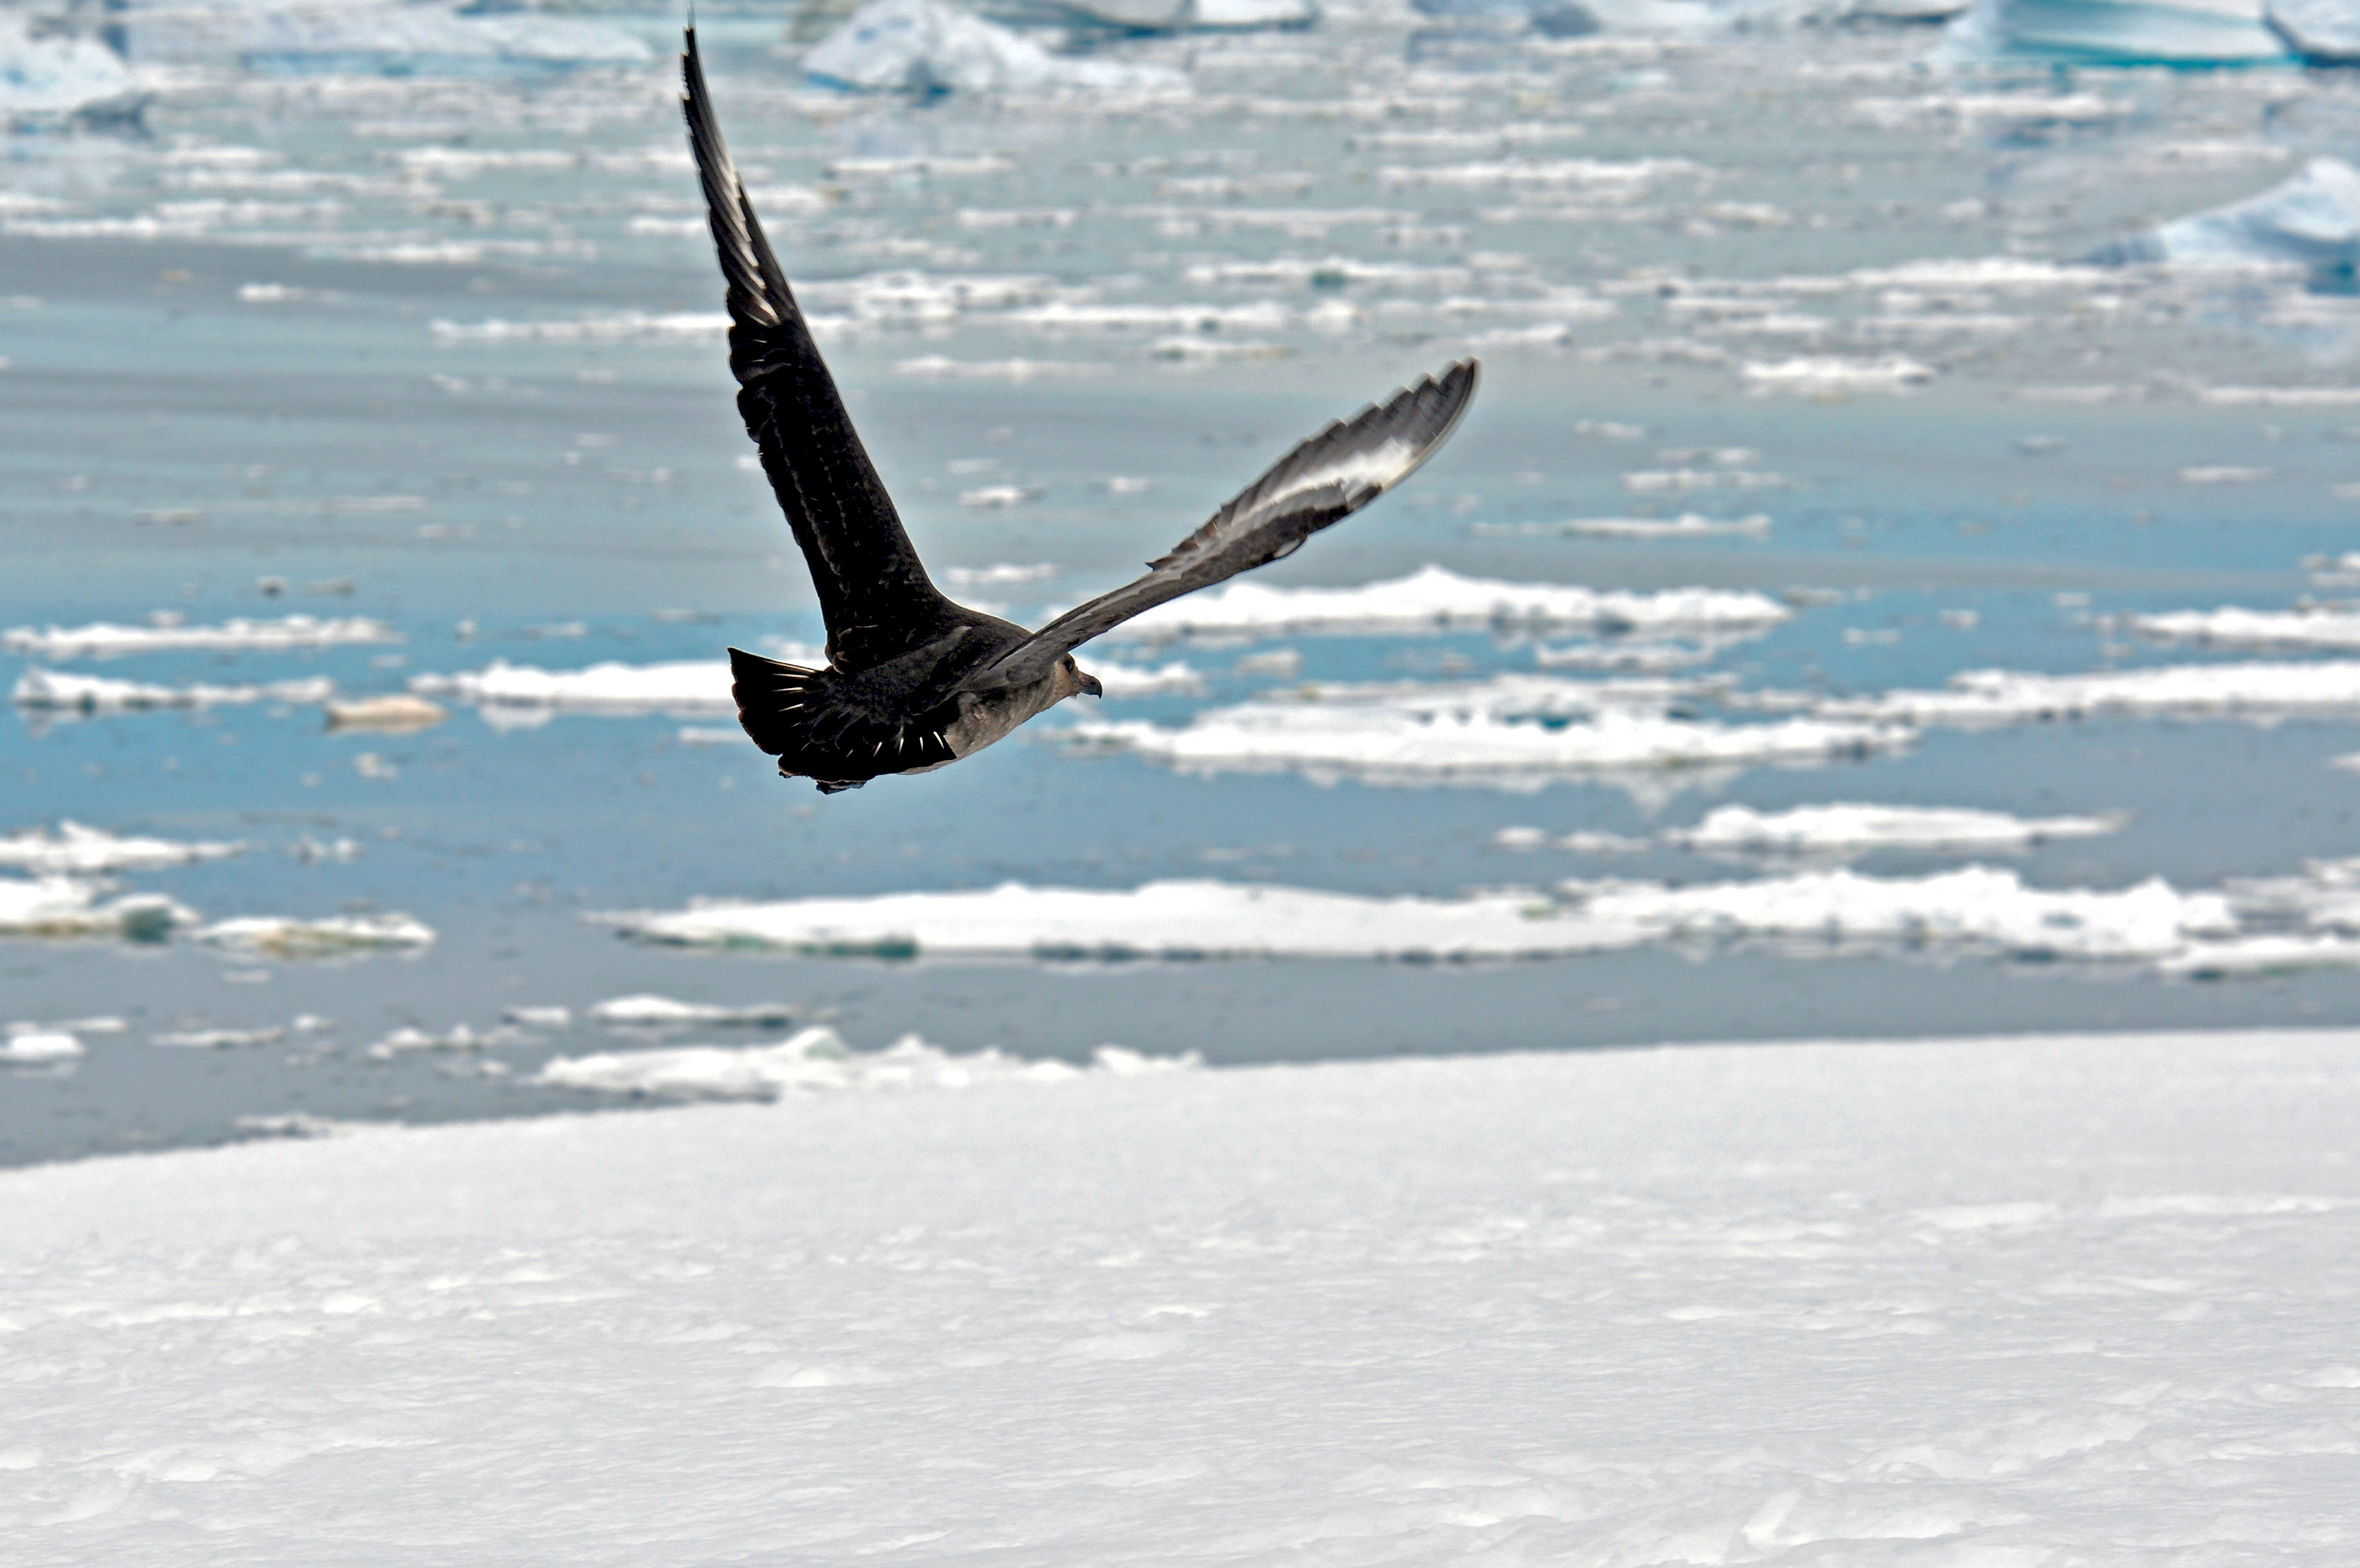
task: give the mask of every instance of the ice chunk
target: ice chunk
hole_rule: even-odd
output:
[[[125,870],[167,867],[235,856],[246,848],[239,843],[195,842],[119,836],[69,821],[61,821],[53,834],[36,829],[0,838],[0,863],[45,876],[73,875],[93,876]]]
[[[68,1031],[44,1030],[12,1031],[0,1040],[0,1064],[14,1066],[49,1065],[77,1060],[86,1054],[85,1048],[80,1040]]]
[[[1195,594],[1162,604],[1120,627],[1116,635],[1144,637],[1273,635],[1309,632],[1412,632],[1488,626],[1592,626],[1613,631],[1766,627],[1787,619],[1792,611],[1761,593],[1693,588],[1646,593],[1473,579],[1431,564],[1404,578],[1349,588],[1287,588],[1240,581],[1214,593]]]
[[[693,1047],[556,1058],[545,1064],[534,1082],[548,1085],[650,1098],[680,1099],[774,1099],[791,1092],[890,1092],[930,1088],[957,1089],[992,1082],[1063,1082],[1080,1076],[1082,1071],[1059,1061],[1029,1061],[991,1049],[967,1054],[949,1053],[911,1034],[881,1052],[854,1052],[829,1029],[815,1026],[774,1045],[735,1048]],[[1095,1065],[1098,1071],[1120,1075],[1194,1067],[1196,1057],[1153,1058],[1102,1047]]]
[[[2251,63],[2286,59],[2287,45],[2264,24],[2263,6],[2255,0],[1976,0],[1966,15],[1949,27],[1943,52],[1957,58],[2015,56],[2095,65],[2206,65]]]
[[[1204,691],[1204,678],[1187,663],[1171,660],[1153,669],[1092,660],[1087,670],[1099,681],[1108,700],[1133,699],[1162,695],[1198,695]]]
[[[1306,27],[1316,24],[1321,14],[1315,0],[1052,0],[1051,8],[1081,23],[1136,33]]]
[[[2264,22],[2289,50],[2308,64],[2318,66],[2360,64],[2360,8],[2348,0],[2265,0]]]
[[[19,676],[12,693],[16,706],[38,713],[83,713],[246,704],[264,702],[306,704],[326,702],[334,691],[333,682],[325,678],[237,686],[219,686],[202,683],[179,687],[110,678],[80,675],[32,668]]]
[[[162,941],[176,925],[194,922],[196,915],[169,899],[157,895],[135,894],[101,903],[93,884],[60,877],[43,877],[31,881],[0,877],[0,935],[42,937],[115,936],[135,941]]]
[[[1936,374],[1931,367],[1900,354],[1874,359],[1860,359],[1833,356],[1801,356],[1773,362],[1747,362],[1740,371],[1749,388],[1758,392],[1783,392],[1807,396],[1837,395],[1849,392],[1903,392],[1929,383]]]
[[[1804,854],[1881,849],[2003,851],[2020,849],[2054,839],[2092,836],[2115,832],[2123,825],[2120,817],[2091,816],[2026,819],[1994,811],[1843,803],[1804,807],[1767,814],[1739,804],[1716,808],[1695,828],[1666,833],[1667,841],[1703,851]]]
[[[2360,648],[2360,612],[2316,607],[2276,613],[2225,606],[2211,611],[2184,611],[2132,616],[2131,625],[2142,634],[2163,639],[2241,647],[2298,647]]]
[[[134,115],[146,100],[120,57],[95,40],[61,32],[41,34],[23,11],[0,13],[0,125],[38,125],[82,114]]]
[[[1186,79],[1169,70],[1057,56],[1008,28],[938,0],[873,0],[803,58],[803,69],[813,80],[828,86],[855,90],[908,92],[925,96],[953,92],[1028,93],[1071,89],[1175,92],[1185,90]]]
[[[1644,540],[1720,538],[1765,539],[1771,531],[1771,518],[1758,513],[1736,519],[1713,519],[1690,512],[1672,518],[1593,517],[1510,525],[1479,524],[1472,530],[1477,537],[1561,536]]]
[[[774,1027],[794,1022],[805,1009],[783,1004],[761,1004],[732,1006],[689,1002],[654,995],[636,995],[600,1001],[589,1009],[589,1016],[598,1023],[617,1027],[735,1026]]]
[[[377,949],[422,949],[436,941],[432,929],[402,913],[352,915],[308,920],[281,917],[245,917],[216,921],[193,932],[194,940],[235,953],[282,959],[331,958]]]
[[[331,729],[361,729],[403,733],[440,724],[447,715],[442,707],[412,694],[391,694],[343,702],[328,702],[324,710]]]
[[[169,651],[278,651],[398,642],[400,636],[380,622],[363,617],[322,620],[300,614],[276,620],[232,619],[219,626],[188,626],[166,616],[145,627],[98,622],[75,628],[18,626],[0,634],[0,648],[31,657],[57,659]]]
[[[686,660],[641,665],[606,662],[574,670],[555,670],[497,660],[480,671],[414,677],[409,684],[414,695],[474,702],[491,710],[501,707],[613,713],[735,712],[730,667],[726,660]],[[825,652],[792,644],[775,651],[788,662],[812,667],[825,666]]]
[[[240,4],[197,0],[132,7],[122,19],[126,52],[135,62],[231,63],[268,74],[323,72],[400,75],[464,75],[647,64],[656,57],[646,42],[610,24],[534,10],[484,14],[431,5],[358,3]]]
[[[1815,710],[1824,716],[1864,721],[1966,726],[2081,718],[2098,714],[2276,717],[2299,713],[2345,713],[2360,710],[2360,661],[2322,661],[2311,663],[2233,663],[2170,666],[2085,674],[2054,675],[1993,670],[1961,672],[1940,691],[1896,690],[1863,699],[1841,699],[1819,703]]]
[[[2191,267],[2241,267],[2260,265],[2290,265],[2347,275],[2360,259],[2360,172],[2338,158],[2318,158],[2288,180],[2255,197],[2167,223],[2099,250],[2089,260],[2110,265],[2147,263]]]

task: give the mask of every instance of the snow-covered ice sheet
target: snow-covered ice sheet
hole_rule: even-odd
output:
[[[230,857],[240,854],[246,846],[235,843],[172,840],[119,835],[69,821],[61,821],[53,833],[37,828],[0,836],[0,864],[46,876],[93,876],[125,870],[158,868]]]
[[[386,624],[367,617],[321,618],[298,615],[269,620],[232,618],[219,625],[187,625],[167,615],[148,626],[94,623],[73,628],[17,626],[0,634],[0,643],[7,651],[39,658],[108,657],[137,653],[198,651],[280,651],[398,642],[401,638]]]
[[[1139,637],[1273,635],[1304,632],[1406,632],[1488,626],[1580,626],[1655,631],[1702,628],[1767,627],[1789,618],[1789,609],[1762,593],[1695,588],[1655,592],[1600,591],[1582,586],[1505,583],[1468,577],[1430,564],[1404,578],[1349,588],[1275,588],[1249,579],[1164,604],[1125,624],[1115,635]]]
[[[1848,803],[1836,803],[1767,812],[1735,804],[1715,808],[1696,827],[1666,833],[1667,841],[1704,851],[1812,855],[1863,852],[1875,849],[2002,851],[2025,848],[2051,840],[2102,835],[2120,829],[2123,819],[2112,816],[2070,816],[2028,819],[1990,810]]]
[[[366,1133],[0,1171],[1,1374],[11,1389],[0,1498],[16,1559],[46,1564],[349,1563],[406,1568],[468,1558],[661,1568],[719,1562],[1087,1565],[1244,1562],[1824,1564],[2325,1563],[2360,1532],[2360,1377],[2349,1303],[2360,1295],[2360,1179],[2347,1155],[2360,1101],[2360,1040],[2323,1031],[1741,1046],[973,1083],[969,1087]]]

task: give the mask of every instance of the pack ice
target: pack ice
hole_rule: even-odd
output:
[[[1183,91],[1186,79],[1165,69],[1057,56],[1012,30],[938,0],[873,0],[803,58],[805,73],[821,85],[856,90],[906,92],[926,96],[956,92],[1016,93],[1074,89]]]
[[[361,0],[354,4],[286,4],[256,0],[164,0],[128,6],[120,20],[126,54],[135,62],[230,64],[267,73],[322,71],[402,74],[480,74],[486,71],[563,69],[580,65],[630,66],[651,63],[655,53],[634,35],[606,23],[540,12]]]
[[[2300,266],[2319,270],[2349,272],[2360,257],[2360,172],[2338,158],[2318,157],[2289,180],[2256,196],[2167,223],[2103,248],[2088,259],[2103,264],[2160,264],[2190,267],[2235,267],[2274,264]]]
[[[96,40],[65,33],[38,33],[33,19],[21,12],[0,13],[0,124],[14,125],[40,125],[103,105],[119,104],[128,109],[140,94],[122,60]]]
[[[1965,15],[1949,27],[1941,54],[1953,58],[2011,56],[2096,65],[2204,65],[2256,63],[2286,59],[2287,44],[2267,26],[2259,0],[1975,0]]]

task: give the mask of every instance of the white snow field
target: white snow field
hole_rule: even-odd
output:
[[[2,1171],[0,1530],[25,1565],[572,1563],[1384,1564],[2322,1564],[2351,1560],[2360,1538],[2360,1034],[2313,1032],[1740,1046],[1136,1074],[1074,1073],[684,1109],[394,1130]]]

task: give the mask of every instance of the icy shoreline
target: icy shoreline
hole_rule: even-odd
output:
[[[997,1081],[957,1089],[389,1131],[0,1172],[11,1421],[0,1446],[0,1513],[27,1560],[194,1564],[257,1552],[286,1563],[346,1561],[355,1538],[386,1568],[449,1562],[451,1541],[513,1559],[669,1568],[743,1554],[766,1561],[1089,1563],[1217,1560],[2033,1563],[2218,1555],[2300,1562],[2360,1528],[2350,1459],[2360,1399],[2347,1309],[2360,1281],[2360,1183],[2344,1152],[2360,1102],[2360,1041],[2349,1033],[2246,1033],[1725,1047]]]

